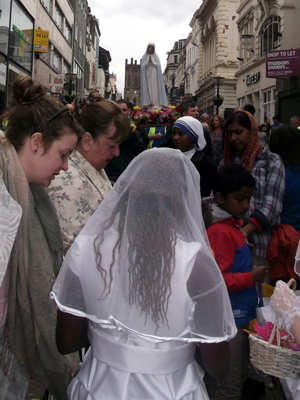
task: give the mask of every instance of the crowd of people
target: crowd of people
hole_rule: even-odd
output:
[[[130,105],[123,99],[115,103],[93,93],[67,106],[58,102],[29,77],[19,77],[13,85],[13,105],[4,112],[0,144],[0,400],[43,399],[47,392],[57,400],[112,399],[244,400],[261,398],[245,389],[245,382],[256,382],[261,387],[264,376],[250,367],[246,330],[254,317],[257,304],[256,282],[269,281],[268,247],[274,226],[281,221],[300,231],[299,201],[300,134],[296,126],[270,125],[268,120],[259,128],[254,118],[254,106],[238,108],[225,120],[219,116],[199,115],[197,104],[189,99],[181,104],[182,116],[175,121],[168,135],[156,138],[162,142],[160,148],[152,147],[145,131],[140,131],[130,121]],[[299,303],[280,281],[275,290],[274,309],[298,340],[300,311]],[[149,44],[144,59],[146,72],[157,64],[154,44]],[[289,314],[278,299],[283,297],[292,303]],[[207,375],[214,381],[208,393],[205,384]],[[259,132],[266,132],[266,141],[263,147]],[[86,351],[80,362],[83,347]]]

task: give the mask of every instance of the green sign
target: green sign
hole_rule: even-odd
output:
[[[23,40],[30,45],[31,45],[31,43],[29,37],[15,25],[12,26],[14,32]]]

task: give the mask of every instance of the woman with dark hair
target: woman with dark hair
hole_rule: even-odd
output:
[[[223,153],[223,131],[225,123],[224,119],[220,116],[216,115],[218,116],[212,116],[210,122],[210,132],[212,147],[212,155],[214,160],[219,159],[222,157]]]
[[[68,250],[74,240],[101,202],[111,189],[111,184],[104,169],[112,158],[120,154],[119,145],[130,136],[131,132],[128,118],[123,115],[120,107],[112,101],[106,100],[96,93],[92,93],[87,97],[78,101],[75,108],[75,116],[85,132],[70,157],[69,168],[67,172],[61,172],[48,189],[48,194],[56,209],[59,219],[63,237],[64,251]]]
[[[266,254],[267,247],[271,238],[272,232],[271,228],[275,223],[279,222],[285,188],[284,175],[284,166],[279,156],[270,152],[268,148],[263,148],[259,142],[258,127],[253,117],[249,112],[243,111],[236,111],[227,119],[225,127],[225,140],[223,165],[235,162],[240,164],[252,173],[256,181],[256,187],[251,201],[249,210],[245,215],[245,224],[243,228],[249,238],[250,242],[254,243],[255,248],[253,258],[254,265],[267,265]]]
[[[254,244],[254,251],[252,255],[253,264],[260,266],[269,266],[266,256],[267,248],[272,236],[272,226],[279,222],[285,188],[284,173],[284,166],[279,156],[270,152],[267,147],[262,147],[259,141],[258,128],[253,116],[249,112],[237,110],[227,120],[225,126],[225,137],[223,165],[231,163],[238,163],[251,172],[256,181],[255,189],[251,199],[249,209],[244,216],[244,223],[243,230],[248,237],[249,241]],[[264,380],[266,375],[251,368],[244,386],[242,397],[246,399],[259,398],[265,391]]]
[[[47,93],[46,88],[34,83],[30,77],[19,77],[12,86],[15,105],[2,116],[9,121],[4,133],[0,137],[0,251],[0,305],[0,398],[16,400],[42,398],[46,389],[58,400],[67,399],[66,389],[68,382],[78,369],[78,357],[74,355],[68,358],[63,357],[58,353],[55,342],[56,308],[49,299],[49,293],[62,262],[63,249],[58,220],[54,209],[45,189],[60,171],[68,170],[68,159],[82,134],[82,128],[73,119],[66,108]],[[11,238],[6,247],[4,242],[7,232]],[[13,199],[13,207],[6,207],[8,199]],[[7,221],[9,222],[6,233],[4,227]]]
[[[277,127],[271,135],[269,145],[270,151],[279,155],[283,160],[285,168],[285,191],[283,201],[283,206],[281,214],[281,223],[283,224],[290,225],[300,233],[300,133],[298,129],[288,126]]]
[[[102,398],[111,400],[154,399],[208,400],[203,381],[203,371],[197,372],[194,360],[195,346],[199,343],[204,365],[215,377],[218,369],[220,374],[227,359],[223,352],[228,343],[218,343],[233,337],[236,331],[227,291],[223,278],[210,250],[201,213],[201,202],[198,173],[189,159],[181,151],[170,149],[152,149],[142,153],[132,161],[76,239],[67,254],[59,276],[54,285],[51,295],[58,305],[57,344],[60,351],[65,354],[79,349],[89,342],[91,346],[83,361],[81,369],[70,385],[68,393],[70,400],[78,400]]]

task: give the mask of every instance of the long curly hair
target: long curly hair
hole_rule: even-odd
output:
[[[178,224],[185,227],[188,232],[187,224],[183,221],[179,222],[177,217],[182,207],[176,200],[150,193],[140,194],[137,207],[129,192],[119,198],[118,203],[120,207],[106,219],[94,242],[94,249],[96,256],[97,267],[104,281],[104,289],[101,297],[105,299],[110,292],[113,279],[113,268],[122,245],[127,237],[128,250],[127,254],[129,283],[128,294],[128,304],[140,307],[141,313],[145,313],[145,324],[149,316],[159,329],[160,324],[169,324],[166,317],[169,299],[172,293],[171,286],[171,281],[175,266],[175,250],[178,233]],[[101,246],[105,238],[105,232],[117,222],[118,239],[114,245],[112,259],[108,273],[102,266]],[[129,218],[127,214],[128,209],[135,210]],[[174,225],[170,224],[170,212],[173,217]],[[147,205],[146,209],[139,206],[144,203]]]

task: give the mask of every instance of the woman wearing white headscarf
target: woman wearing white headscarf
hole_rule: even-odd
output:
[[[79,372],[69,387],[68,394],[71,400],[97,399],[120,400],[147,399],[208,400],[203,381],[203,370],[197,371],[194,361],[196,342],[200,343],[204,365],[211,373],[214,367],[220,368],[226,359],[220,352],[228,343],[220,343],[233,337],[236,331],[226,286],[210,249],[201,213],[201,203],[198,173],[190,161],[179,151],[172,149],[153,149],[142,153],[132,161],[81,232],[68,252],[51,294],[58,306],[57,344],[60,352],[67,353],[87,344],[89,340],[91,346],[84,359]]]
[[[175,148],[181,150],[191,161],[199,172],[201,178],[200,181],[201,197],[207,197],[211,194],[213,182],[218,165],[212,158],[206,155],[203,151],[206,145],[202,124],[195,118],[190,116],[186,116],[177,119],[173,126],[172,136],[172,140]]]
[[[155,44],[150,42],[147,47],[145,54],[143,55],[140,67],[141,85],[141,96],[142,106],[148,106],[152,104],[154,108],[160,108],[163,106],[167,106],[168,104],[162,73],[160,61],[158,56],[155,52]]]

